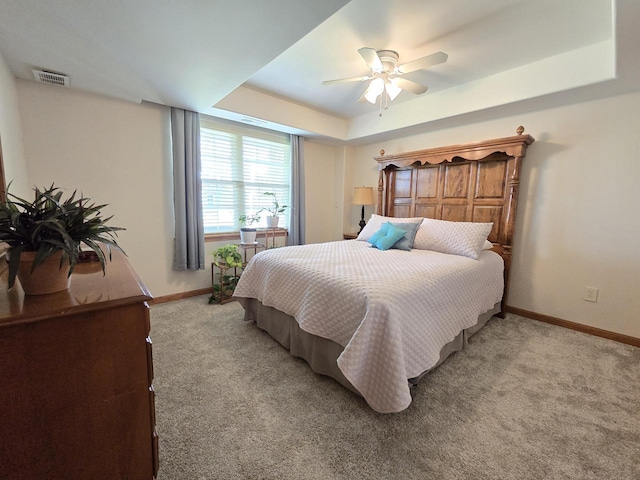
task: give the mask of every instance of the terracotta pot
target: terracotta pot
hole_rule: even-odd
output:
[[[26,251],[21,253],[17,276],[23,288],[25,295],[43,295],[63,291],[69,288],[70,284],[70,275],[68,277],[69,263],[65,261],[60,269],[60,261],[63,252],[57,252],[40,265],[31,274],[31,267],[37,252]]]

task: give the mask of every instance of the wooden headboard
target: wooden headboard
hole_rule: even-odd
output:
[[[402,217],[425,217],[453,221],[494,223],[489,239],[494,245],[494,250],[503,257],[505,264],[505,293],[503,299],[503,313],[506,300],[520,179],[521,161],[525,156],[527,147],[536,140],[529,135],[524,135],[524,128],[519,126],[514,136],[461,145],[455,145],[386,156],[383,149],[380,157],[376,157],[379,167],[378,197],[377,212],[385,216]]]

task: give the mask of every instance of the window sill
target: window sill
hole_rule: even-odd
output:
[[[205,242],[237,241],[240,242],[240,236],[239,232],[226,232],[222,233],[209,233],[205,234]],[[269,229],[269,236],[282,237],[288,237],[288,230],[284,228],[277,228],[275,229]],[[261,238],[266,239],[266,231],[262,228],[258,228],[257,234],[257,238]]]

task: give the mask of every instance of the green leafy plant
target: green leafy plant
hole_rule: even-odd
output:
[[[242,267],[242,257],[236,245],[228,244],[227,245],[220,247],[211,253],[214,257],[214,264],[219,267],[224,268],[229,268]]]
[[[221,284],[213,284],[213,294],[209,298],[208,303],[220,303],[224,300],[231,297],[236,287],[240,277],[235,275],[223,275]]]
[[[106,256],[100,245],[106,246],[109,260],[111,257],[111,246],[121,250],[116,241],[117,231],[125,229],[105,225],[112,217],[102,218],[100,210],[108,205],[97,205],[81,195],[76,198],[77,190],[66,200],[62,200],[63,192],[53,184],[48,188],[34,188],[35,198],[30,202],[7,192],[6,200],[0,203],[0,242],[5,242],[10,246],[9,255],[9,270],[8,283],[10,289],[15,281],[22,252],[37,252],[31,267],[31,273],[47,259],[58,251],[62,252],[60,268],[67,262],[69,266],[68,276],[72,274],[80,256],[82,243],[87,246],[96,253],[104,274],[105,270]]]
[[[284,212],[288,206],[286,205],[280,205],[280,204],[275,193],[271,192],[264,192],[263,195],[272,197],[272,206],[263,208],[262,207],[261,211],[268,211],[271,216],[275,217]]]
[[[220,270],[219,283],[213,283],[213,293],[209,299],[209,303],[221,303],[232,296],[239,279],[239,275],[236,275],[235,269],[243,266],[243,259],[236,245],[228,244],[213,251],[214,263]],[[229,275],[227,271],[233,268],[233,274]]]
[[[258,211],[257,213],[253,214],[244,214],[240,216],[238,220],[243,225],[247,225],[245,226],[250,227],[252,224],[260,222],[261,218],[261,217]]]

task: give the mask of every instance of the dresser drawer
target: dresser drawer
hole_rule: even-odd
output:
[[[145,335],[149,335],[151,326],[150,325],[150,308],[146,301],[145,303],[144,301],[143,308],[144,306],[145,328]]]
[[[158,451],[159,437],[154,427],[152,438],[152,449],[153,471],[153,477],[156,478],[158,473],[159,467],[159,449]]]
[[[152,340],[148,335],[146,338],[146,344],[147,366],[148,384],[151,385],[154,377],[153,363],[152,348]]]
[[[155,393],[153,385],[149,386],[149,403],[150,419],[152,428],[154,428],[156,424],[155,400]]]

